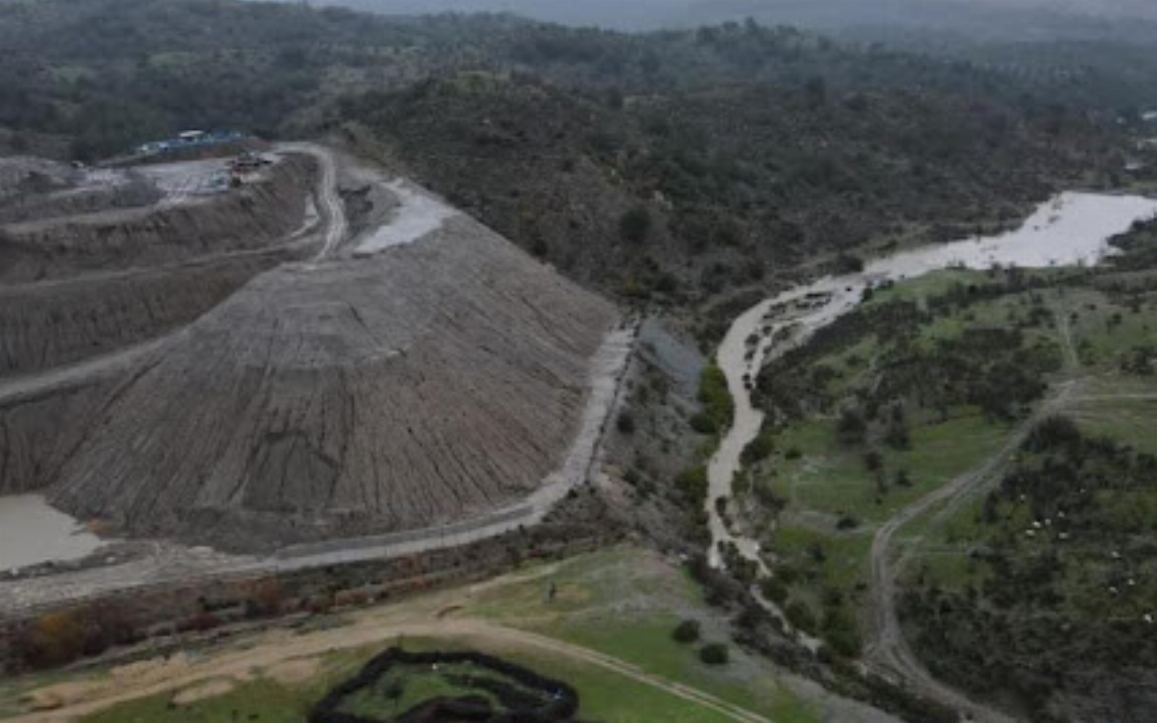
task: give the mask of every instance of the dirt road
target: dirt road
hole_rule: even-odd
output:
[[[940,505],[951,506],[964,500],[972,493],[1000,473],[1021,446],[1035,425],[1045,417],[1055,414],[1070,403],[1079,385],[1079,381],[1067,381],[1060,385],[1057,392],[1034,414],[1015,428],[999,451],[977,468],[962,475],[905,508],[880,527],[874,538],[870,554],[871,576],[871,601],[873,612],[873,637],[863,658],[869,666],[885,677],[898,677],[923,695],[969,714],[976,720],[991,723],[1015,723],[1016,719],[982,704],[934,678],[911,649],[903,635],[896,609],[897,582],[905,559],[892,560],[894,536],[905,525]]]
[[[317,160],[321,169],[317,187],[317,198],[320,209],[325,219],[326,227],[322,246],[314,259],[315,263],[333,256],[348,234],[348,221],[343,203],[339,195],[337,175],[337,162],[332,152],[325,148],[314,143],[281,143],[277,149],[288,152],[308,154]]]
[[[255,670],[267,675],[290,661],[305,661],[331,652],[377,644],[384,645],[403,637],[441,637],[468,640],[483,647],[546,651],[554,655],[595,666],[676,696],[692,704],[704,707],[740,723],[771,723],[770,719],[699,690],[644,671],[634,665],[589,649],[532,633],[498,626],[475,620],[437,620],[432,618],[388,624],[371,614],[362,615],[353,625],[301,635],[286,631],[268,633],[244,648],[211,655],[195,664],[180,656],[162,664],[129,666],[93,683],[67,684],[55,692],[65,705],[54,710],[23,715],[10,719],[10,723],[65,723],[127,701],[187,689],[213,681],[250,680]]]

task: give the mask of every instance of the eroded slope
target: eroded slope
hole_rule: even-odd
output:
[[[423,526],[492,509],[532,491],[561,459],[576,430],[586,398],[588,364],[616,316],[611,306],[564,280],[473,221],[458,216],[421,241],[374,256],[319,264],[287,265],[260,276],[150,359],[143,372],[116,392],[95,421],[94,430],[64,465],[54,486],[54,501],[81,517],[102,517],[131,532],[201,535],[218,530],[217,543],[246,542],[253,537],[291,539]]]

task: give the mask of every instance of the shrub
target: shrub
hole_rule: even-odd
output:
[[[673,637],[677,642],[687,644],[695,642],[699,639],[701,630],[700,622],[694,620],[688,619],[681,622],[673,631]]]
[[[708,476],[707,467],[701,463],[687,469],[680,475],[679,484],[688,499],[697,506],[701,506],[706,499],[708,491]]]
[[[623,411],[619,416],[617,420],[617,428],[619,432],[625,435],[630,435],[634,433],[636,428],[635,421],[632,414],[628,411]]]
[[[726,665],[729,661],[729,649],[725,644],[717,643],[710,643],[699,650],[699,657],[702,662],[709,665]]]
[[[86,621],[81,610],[43,614],[31,627],[22,642],[25,659],[31,666],[45,668],[71,662],[80,656],[86,645]]]
[[[639,205],[634,207],[623,214],[620,220],[620,233],[623,240],[633,244],[639,244],[646,241],[650,233],[652,222],[650,213],[646,206]]]
[[[841,516],[837,523],[837,529],[842,531],[853,530],[860,526],[860,522],[856,517],[846,514]]]
[[[765,598],[780,606],[788,597],[788,588],[786,584],[777,577],[768,577],[763,580],[760,585],[761,591]]]
[[[703,413],[709,417],[717,430],[727,428],[732,422],[734,414],[734,402],[728,389],[726,376],[722,369],[714,364],[705,368],[701,374],[698,399],[703,406]]]
[[[861,414],[853,409],[847,409],[842,412],[837,424],[837,438],[840,443],[846,445],[857,445],[863,442],[867,426],[865,421]]]
[[[245,604],[246,616],[250,618],[256,618],[277,615],[281,608],[283,592],[278,581],[274,579],[263,580],[255,586]]]
[[[811,633],[815,631],[817,622],[814,615],[809,607],[805,604],[799,601],[792,601],[786,608],[784,612],[789,622],[795,627],[806,632]]]
[[[744,449],[741,454],[741,462],[745,465],[751,465],[761,461],[769,457],[774,450],[774,440],[765,422],[765,427]]]
[[[694,415],[690,420],[690,425],[693,431],[699,434],[708,435],[715,435],[718,431],[718,427],[708,414],[703,411]]]

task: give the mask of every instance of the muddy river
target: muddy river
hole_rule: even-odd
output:
[[[102,541],[69,516],[53,508],[40,495],[16,495],[12,496],[0,496],[0,572],[50,561],[64,561],[78,559],[86,556],[101,546]]]
[[[861,273],[819,279],[766,300],[745,312],[734,321],[717,352],[718,362],[725,372],[735,404],[735,421],[709,464],[709,490],[707,508],[712,541],[710,563],[720,565],[719,543],[733,542],[745,558],[756,561],[764,572],[757,541],[731,532],[717,512],[716,499],[730,496],[733,477],[739,468],[741,451],[758,435],[764,414],[753,407],[747,384],[765,364],[859,304],[865,289],[882,281],[911,278],[948,267],[989,268],[995,264],[1035,267],[1093,264],[1112,251],[1107,239],[1129,229],[1134,222],[1157,216],[1157,200],[1133,196],[1112,196],[1078,193],[1064,193],[1041,205],[1019,230],[998,235],[920,248],[869,261]],[[753,345],[749,340],[755,335],[759,339]]]

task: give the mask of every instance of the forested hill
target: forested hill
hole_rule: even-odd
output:
[[[233,0],[0,0],[0,152],[45,153],[87,159],[123,151],[136,143],[187,128],[238,129],[269,137],[335,135],[377,151],[510,238],[577,279],[624,298],[695,308],[744,286],[765,283],[765,274],[825,254],[854,265],[857,248],[942,239],[1013,221],[1064,183],[1110,180],[1116,131],[1096,122],[1089,106],[1025,93],[1025,87],[973,66],[904,53],[844,46],[807,33],[748,22],[684,31],[634,35],[540,24],[501,15],[388,18],[339,9]],[[715,334],[709,319],[700,325],[705,339]]]
[[[331,117],[333,128],[352,119],[366,124],[408,171],[517,242],[584,281],[631,298],[695,305],[720,293],[760,281],[775,268],[789,268],[821,252],[850,254],[867,243],[937,242],[1020,220],[1030,204],[1048,196],[1062,176],[1082,174],[1101,157],[1095,132],[1051,134],[1033,126],[1008,107],[941,94],[910,91],[836,92],[816,83],[799,88],[753,85],[636,95],[567,91],[537,81],[475,73],[432,81],[400,92],[368,94],[344,101]]]
[[[236,127],[273,134],[296,112],[299,116],[337,96],[373,89],[399,88],[434,74],[478,69],[527,73],[565,87],[619,87],[627,93],[757,82],[799,87],[818,80],[834,89],[931,89],[1016,105],[1021,112],[1059,124],[1085,110],[1066,111],[1063,97],[1030,97],[1015,83],[965,62],[948,62],[918,55],[842,46],[819,37],[784,28],[770,29],[750,22],[689,31],[632,35],[532,23],[507,16],[441,16],[413,19],[368,15],[338,8],[313,9],[303,4],[241,2],[237,0],[4,0],[0,8],[0,127],[17,131],[16,149],[50,135],[77,142],[75,148],[59,150],[85,156],[116,151],[141,138],[185,127]]]

